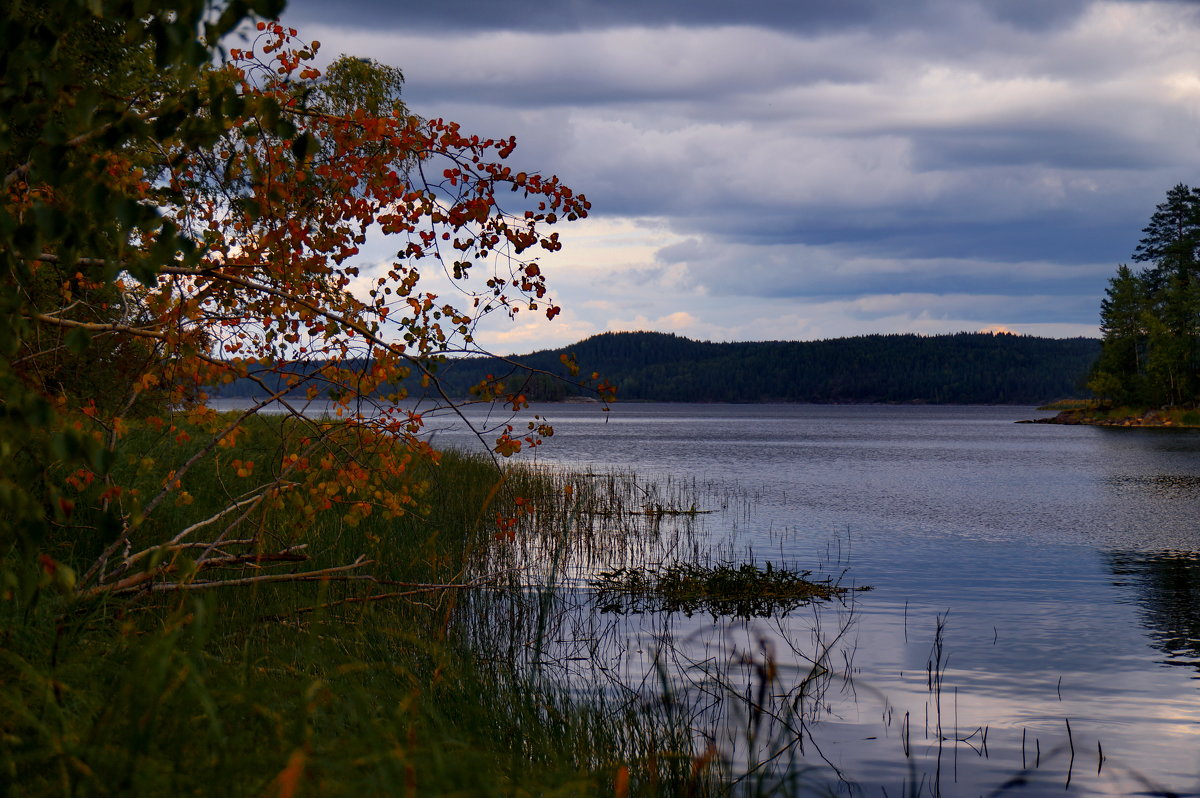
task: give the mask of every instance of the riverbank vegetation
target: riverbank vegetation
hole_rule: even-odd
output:
[[[524,637],[501,642],[490,630],[517,580],[477,569],[489,545],[499,544],[480,512],[513,504],[497,497],[495,467],[485,459],[448,457],[418,469],[423,509],[389,521],[376,516],[351,525],[337,512],[323,511],[304,521],[273,518],[272,528],[304,538],[313,572],[364,555],[371,559],[371,579],[255,580],[296,564],[267,559],[231,564],[236,547],[220,552],[227,564],[198,572],[186,585],[200,586],[218,569],[232,582],[219,590],[188,590],[90,598],[71,594],[48,573],[36,603],[1,602],[0,672],[0,792],[14,796],[103,795],[353,795],[462,794],[479,795],[613,793],[617,780],[655,781],[667,792],[689,782],[687,742],[617,706],[579,702],[558,684],[523,667]],[[52,551],[58,567],[87,562],[87,541],[60,541]],[[213,471],[198,477],[197,497],[224,494],[228,478]],[[265,426],[247,433],[243,455],[279,446]]]
[[[100,510],[81,505],[80,534],[52,541],[34,597],[0,602],[0,791],[13,797],[187,794],[196,795],[723,795],[731,778],[745,778],[754,762],[735,763],[733,751],[704,745],[704,724],[733,722],[681,711],[677,674],[636,691],[616,678],[622,650],[595,609],[589,585],[612,582],[612,574],[660,573],[677,606],[655,608],[664,619],[693,605],[717,616],[779,616],[805,603],[837,600],[844,588],[773,564],[709,567],[695,559],[696,494],[685,485],[645,483],[618,473],[582,476],[509,464],[500,473],[489,457],[450,453],[421,462],[383,487],[413,496],[411,511],[392,519],[376,514],[353,520],[331,506],[302,517],[283,507],[257,520],[291,556],[262,555],[232,536],[207,552],[198,547],[154,551],[123,573],[128,590],[80,591],[63,574],[81,571],[105,542],[89,522]],[[192,526],[222,504],[237,478],[221,463],[193,473],[194,501],[173,506],[174,525]],[[249,421],[233,455],[241,462],[287,448],[286,437],[307,432],[294,418],[265,416]],[[132,455],[115,463],[112,475],[139,490],[152,490],[156,478]],[[161,432],[152,424],[133,421],[124,439],[131,455],[161,446]],[[789,754],[802,741],[777,722],[754,756]],[[712,678],[730,681],[727,700],[738,705],[737,657],[705,663]],[[816,690],[829,673],[828,653],[816,656],[805,690]],[[773,712],[804,713],[808,705],[787,696]],[[181,418],[179,427],[198,448],[202,432]],[[340,569],[347,561],[364,564],[363,570]],[[327,418],[315,426],[346,426]]]
[[[1039,408],[1045,410],[1058,410],[1058,415],[1045,419],[1039,419],[1039,423],[1054,423],[1058,424],[1127,427],[1185,428],[1200,427],[1200,410],[1187,407],[1174,407],[1147,409],[1097,400],[1081,400],[1069,402],[1058,402]]]
[[[706,612],[713,616],[728,615],[744,618],[771,617],[816,600],[830,600],[844,595],[849,589],[825,580],[810,579],[812,571],[800,571],[767,563],[763,568],[752,562],[722,563],[677,562],[661,567],[624,567],[602,572],[596,577],[597,603],[602,612],[681,612],[689,616],[698,612]]]

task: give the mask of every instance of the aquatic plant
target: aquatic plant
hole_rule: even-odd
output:
[[[761,568],[753,562],[708,564],[691,562],[679,562],[660,567],[623,567],[601,572],[593,583],[597,591],[597,604],[601,612],[681,612],[689,616],[699,611],[708,612],[714,616],[731,615],[742,618],[769,617],[817,600],[829,600],[846,593],[849,589],[834,584],[829,580],[810,580],[811,571],[800,571],[767,563]]]

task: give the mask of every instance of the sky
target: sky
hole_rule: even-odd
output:
[[[485,348],[503,354],[561,346],[604,331],[655,330],[706,340],[809,340],[875,333],[999,330],[1054,337],[1097,336],[1100,299],[1118,264],[1128,262],[1143,228],[1171,185],[1200,183],[1200,6],[1195,2],[1094,2],[1090,0],[694,0],[465,0],[413,3],[391,0],[292,0],[282,19],[322,44],[323,59],[345,53],[399,66],[406,76],[405,101],[420,116],[453,119],[480,136],[517,136],[513,167],[557,175],[594,204],[589,219],[559,226],[564,249],[541,260],[562,316],[490,322],[478,334]],[[365,254],[383,263],[391,253],[381,240]]]

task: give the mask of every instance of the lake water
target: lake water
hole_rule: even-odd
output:
[[[829,793],[856,795],[1200,795],[1200,432],[1014,424],[1045,413],[1017,407],[615,404],[607,414],[596,405],[535,405],[558,431],[545,445],[516,459],[593,474],[616,468],[691,493],[709,514],[687,520],[714,558],[788,564],[870,588],[841,602],[801,608],[784,617],[743,621],[706,615],[600,614],[578,589],[574,618],[551,637],[559,660],[577,663],[575,679],[604,678],[644,703],[686,712],[700,750],[709,744],[750,792],[792,777]],[[456,421],[428,419],[435,445],[482,448]],[[503,413],[472,408],[467,415],[480,428],[508,421]],[[811,680],[815,659],[828,671]]]
[[[610,468],[633,470],[647,478],[694,485],[698,495],[712,497],[715,513],[701,517],[702,535],[721,556],[814,567],[849,584],[871,586],[848,602],[793,612],[788,618],[747,622],[701,617],[622,616],[611,620],[610,667],[651,693],[666,641],[689,689],[712,695],[739,689],[701,664],[736,661],[746,673],[745,691],[753,691],[756,661],[774,663],[770,692],[783,695],[810,671],[809,659],[825,645],[837,666],[788,732],[807,736],[774,760],[837,793],[860,795],[1059,795],[1200,794],[1200,433],[1014,424],[1041,415],[1033,408],[622,404],[606,413],[590,405],[545,405],[532,408],[555,424],[557,433],[533,460],[591,473]],[[726,729],[708,732],[719,755],[759,763],[770,741],[748,739],[749,708],[741,726],[725,717]],[[479,447],[452,424],[433,422],[436,444]],[[473,411],[479,425],[503,419]]]

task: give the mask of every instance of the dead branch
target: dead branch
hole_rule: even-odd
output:
[[[376,581],[374,577],[364,574],[358,575],[347,573],[374,563],[363,555],[350,564],[303,572],[266,574],[236,579],[183,582],[152,582],[153,578],[168,572],[149,572],[137,575],[112,585],[102,585],[79,592],[77,596],[84,598],[93,598],[105,595],[125,595],[142,592],[165,592],[199,590],[220,587],[232,587],[281,582],[340,581]]]

